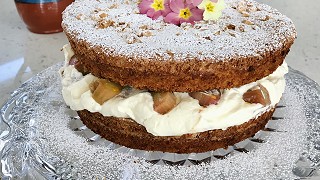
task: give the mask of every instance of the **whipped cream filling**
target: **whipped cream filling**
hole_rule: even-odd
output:
[[[66,103],[72,109],[77,111],[86,109],[91,112],[98,112],[105,116],[112,116],[122,118],[130,118],[145,127],[148,132],[156,136],[178,136],[183,134],[201,132],[209,130],[220,129],[224,130],[231,126],[243,124],[251,119],[254,119],[274,107],[280,100],[285,88],[285,82],[284,75],[288,72],[288,68],[285,62],[274,72],[268,76],[255,82],[247,84],[237,88],[224,89],[220,99],[217,105],[212,105],[205,107],[200,106],[197,100],[191,97],[186,93],[175,92],[174,94],[180,99],[180,103],[176,107],[166,114],[162,115],[153,110],[153,98],[149,92],[128,87],[125,87],[120,94],[100,105],[92,98],[92,94],[89,88],[89,84],[99,78],[89,74],[84,76],[71,65],[68,62],[74,54],[69,44],[63,47],[65,55],[65,64],[60,71],[62,78],[62,94]],[[253,87],[259,84],[263,85],[268,90],[271,102],[267,107],[260,104],[253,104],[245,102],[242,97],[244,93]]]

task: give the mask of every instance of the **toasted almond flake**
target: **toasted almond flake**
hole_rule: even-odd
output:
[[[143,36],[148,37],[152,36],[153,35],[151,31],[145,31],[144,33],[143,31]]]
[[[254,25],[254,23],[248,20],[243,20],[242,23],[249,25]]]
[[[79,20],[83,20],[84,19],[83,14],[79,14],[75,17]]]
[[[226,27],[231,30],[235,30],[236,26],[232,24],[228,24]]]
[[[236,34],[233,32],[228,32],[231,36],[236,37]]]
[[[140,29],[147,30],[148,28],[148,26],[147,25],[143,25],[139,27]]]
[[[100,18],[104,18],[108,16],[108,14],[107,14],[103,12],[103,14],[102,12],[99,16]]]
[[[129,44],[140,43],[142,42],[140,38],[136,35],[130,34],[132,35],[128,35],[130,36],[126,38],[126,42]]]
[[[210,36],[206,36],[206,37],[203,38],[207,40],[212,40]]]
[[[112,9],[116,8],[120,5],[116,4],[113,4],[108,8]]]
[[[213,34],[215,35],[220,35],[221,33],[221,31],[218,31]]]
[[[270,20],[270,16],[267,15],[263,18],[259,20],[263,21],[267,21]]]
[[[238,29],[240,32],[245,32],[245,30],[243,26],[239,26]]]
[[[110,20],[106,20],[102,19],[98,21],[96,26],[98,29],[102,29],[107,28],[111,26],[114,26],[114,21]]]
[[[244,11],[239,12],[241,13],[243,17],[249,17],[251,15],[249,13],[245,11]]]

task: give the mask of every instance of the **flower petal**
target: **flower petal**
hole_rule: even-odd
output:
[[[148,10],[146,14],[148,14],[146,15],[154,20],[157,19],[161,16],[161,11],[156,11],[152,8]]]
[[[172,12],[168,14],[167,15],[164,19],[165,22],[170,23],[177,25],[180,25],[180,19],[177,13]]]
[[[203,0],[198,6],[199,9],[205,9],[206,8],[206,4],[210,2],[210,0]]]
[[[220,11],[213,13],[205,11],[203,15],[205,17],[202,19],[207,20],[215,20],[219,19],[219,18],[222,14],[222,12]]]
[[[226,4],[225,4],[224,0],[218,0],[217,4],[216,5],[217,10],[220,11],[221,11],[226,8]]]
[[[191,8],[192,17],[193,21],[199,21],[203,19],[203,13],[204,11],[197,8],[193,8],[192,10]]]
[[[162,11],[156,11],[153,15],[152,19],[154,20],[159,18],[162,14]]]
[[[178,13],[180,12],[180,9],[184,9],[185,7],[184,0],[170,0],[170,8],[173,12]]]
[[[192,4],[193,6],[197,6],[204,0],[186,0],[187,4]]]
[[[139,2],[138,8],[139,6],[139,10],[141,14],[146,14],[147,12],[151,7],[152,2],[147,0],[143,0],[140,4]]]
[[[164,17],[169,13],[173,11],[171,10],[169,4],[169,0],[166,0],[164,3],[164,8],[166,9],[162,10],[162,16],[164,16]]]

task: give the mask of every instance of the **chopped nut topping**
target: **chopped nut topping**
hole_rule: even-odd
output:
[[[245,11],[244,11],[239,12],[241,13],[243,17],[249,17],[251,15],[249,13]]]
[[[231,36],[236,37],[237,35],[236,34],[232,32],[228,32]]]
[[[108,16],[108,14],[107,14],[103,12],[103,14],[102,12],[99,16],[100,18],[104,18]]]
[[[220,35],[221,33],[221,31],[218,31],[213,34],[215,35]]]
[[[146,37],[149,37],[153,35],[151,31],[142,31],[144,32],[140,32],[136,33],[138,37],[144,37],[142,36]]]
[[[212,40],[210,36],[206,36],[206,37],[203,38],[207,40]]]
[[[147,30],[148,28],[148,26],[147,25],[143,25],[139,27],[140,29]]]
[[[257,10],[256,6],[252,6],[250,7],[249,5],[247,11],[249,12],[253,12],[257,11]]]
[[[118,4],[113,4],[108,8],[111,9],[118,8]]]
[[[166,50],[166,52],[172,59],[174,57],[174,53],[168,50]]]
[[[242,23],[249,25],[254,25],[254,23],[248,20],[243,20]]]
[[[259,19],[262,21],[266,21],[270,20],[270,16],[266,15],[263,19]]]
[[[254,25],[250,27],[253,28],[251,29],[255,30],[259,27]]]
[[[134,35],[130,35],[130,36],[126,38],[126,42],[129,44],[140,43],[142,42],[140,38],[138,36]]]
[[[153,35],[151,31],[145,31],[144,33],[143,31],[143,36],[148,37],[152,36]]]
[[[246,11],[246,5],[244,1],[242,1],[237,5],[236,9],[240,12]]]
[[[238,29],[240,32],[245,32],[245,30],[243,26],[239,26]]]
[[[75,17],[79,20],[83,20],[84,18],[83,14],[79,14]]]
[[[100,8],[96,8],[94,11],[94,13],[98,13],[99,12],[103,10]]]
[[[110,20],[106,20],[102,19],[98,21],[96,27],[100,29],[109,28],[107,27],[114,26],[114,21]]]
[[[236,26],[232,24],[230,24],[226,26],[228,29],[235,30]]]

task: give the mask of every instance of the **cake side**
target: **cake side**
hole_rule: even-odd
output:
[[[102,2],[90,4],[83,2],[77,2],[65,11],[64,16],[63,27],[72,47],[85,70],[101,78],[108,78],[123,85],[129,85],[141,89],[147,88],[156,91],[177,91],[181,92],[202,91],[217,88],[228,88],[237,87],[260,79],[270,74],[281,65],[296,36],[294,25],[288,18],[268,6],[259,4],[253,1],[245,1],[231,0],[227,2],[228,6],[223,12],[222,17],[217,21],[210,22],[200,21],[193,24],[183,24],[179,26],[165,23],[160,20],[152,20],[144,15],[137,13],[137,6],[136,2],[120,5],[118,1]],[[137,42],[128,41],[131,37],[140,38]],[[105,27],[100,27],[100,22],[112,24]],[[116,8],[110,8],[116,4]],[[125,11],[133,13],[121,13]]]
[[[63,88],[62,93],[67,105],[78,113],[85,125],[103,137],[116,143],[132,148],[146,150],[182,153],[203,152],[226,147],[252,136],[264,127],[273,114],[275,106],[279,102],[285,86],[284,75],[289,71],[284,59],[294,41],[296,34],[292,21],[271,7],[249,0],[226,0],[226,6],[219,20],[200,20],[193,23],[180,23],[176,25],[167,23],[161,17],[154,20],[139,12],[138,1],[124,1],[120,0],[102,1],[77,0],[64,11],[62,25],[71,45],[63,48],[67,50],[65,66],[61,70]]]
[[[204,91],[214,89],[224,89],[238,87],[258,80],[274,72],[283,62],[292,44],[288,44],[278,51],[268,52],[264,58],[260,56],[256,57],[242,57],[225,62],[217,62],[213,63],[209,61],[198,61],[195,59],[187,61],[161,61],[147,60],[145,61],[136,59],[126,63],[128,67],[119,67],[104,63],[105,61],[124,62],[129,60],[125,57],[114,57],[106,56],[101,48],[90,49],[86,49],[88,46],[85,41],[79,41],[69,38],[69,42],[75,51],[76,56],[85,72],[89,72],[97,77],[111,80],[120,83],[122,86],[129,85],[139,89],[148,89],[152,91],[196,92],[197,91]],[[147,69],[139,70],[139,66],[148,67]]]
[[[201,104],[202,98],[198,99],[191,93],[185,93],[177,92],[171,93],[175,100],[174,105],[166,112],[157,111],[153,93],[147,90],[141,90],[126,86],[120,89],[116,87],[118,91],[111,99],[100,101],[99,97],[95,96],[96,92],[92,88],[96,82],[102,80],[89,73],[84,75],[75,68],[75,65],[70,65],[69,58],[74,56],[69,46],[65,46],[64,49],[66,53],[66,65],[61,69],[62,81],[62,94],[66,103],[72,109],[78,111],[87,110],[93,113],[97,112],[105,116],[109,116],[121,118],[130,118],[145,127],[148,132],[156,136],[174,136],[216,129],[227,129],[228,127],[241,124],[255,118],[274,107],[279,102],[285,87],[285,82],[284,75],[289,71],[285,62],[273,73],[266,77],[255,82],[244,85],[238,88],[215,90],[219,92],[209,104]],[[116,89],[109,90],[100,89],[101,94],[112,92]],[[251,101],[255,99],[258,100],[260,90],[263,91],[258,101]],[[206,101],[211,99],[211,95],[205,97]]]
[[[190,134],[185,134],[181,136],[155,136],[147,132],[145,128],[134,121],[125,118],[105,117],[98,113],[92,113],[86,110],[78,111],[78,114],[85,125],[94,132],[106,139],[113,142],[133,149],[137,149],[149,151],[159,151],[177,153],[198,153],[205,152],[222,148],[226,148],[229,146],[253,136],[260,130],[264,128],[267,122],[271,119],[274,109],[271,109],[258,117],[240,125],[230,127],[225,130],[211,130],[203,132]]]

